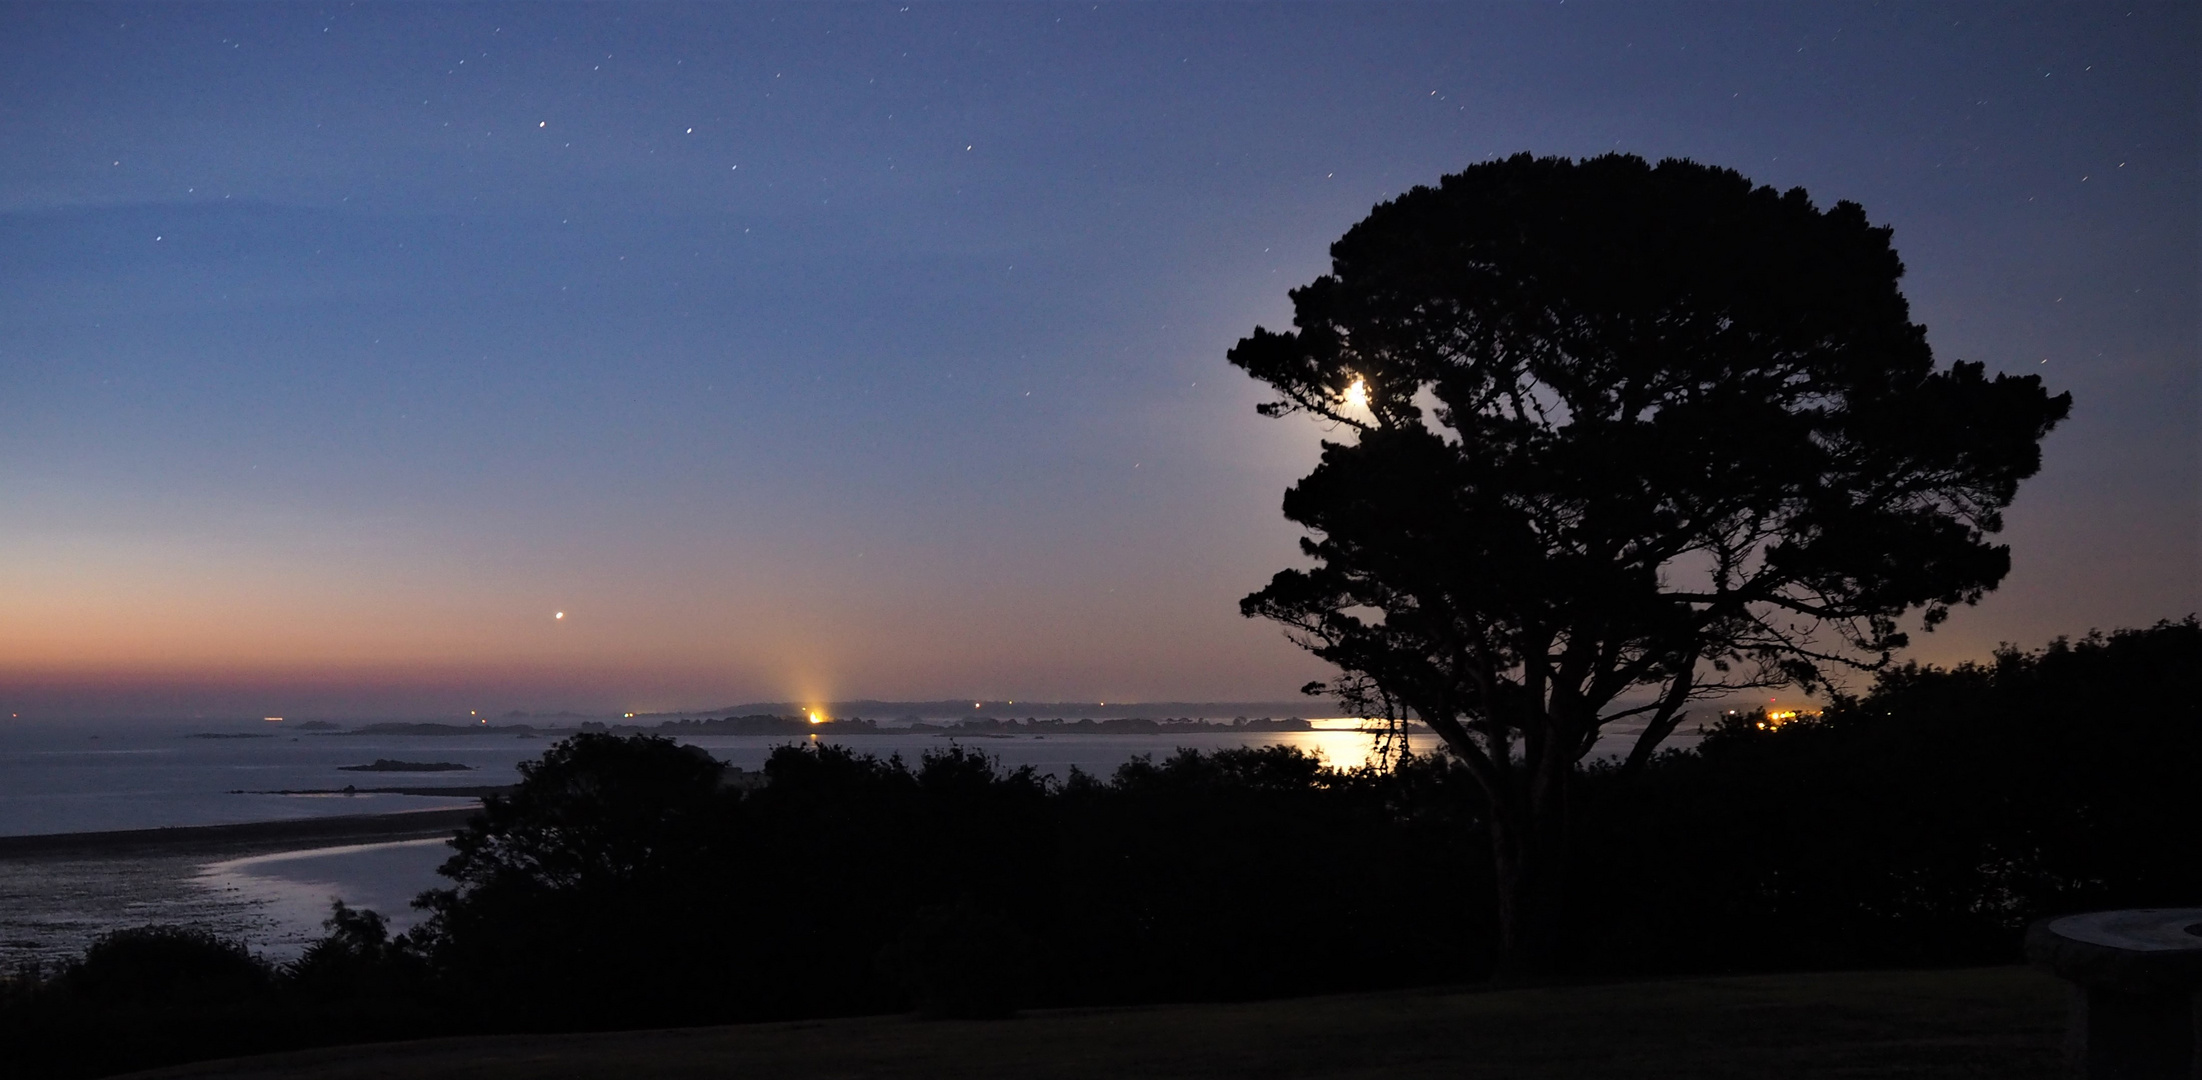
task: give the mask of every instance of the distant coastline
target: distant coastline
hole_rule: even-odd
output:
[[[815,708],[829,717],[857,717],[932,720],[997,717],[1128,719],[1188,718],[1206,721],[1226,721],[1240,717],[1338,716],[1347,712],[1335,701],[1311,698],[1281,701],[1254,701],[1050,702],[962,698],[922,701],[867,699],[821,702],[753,702],[691,712],[637,714],[636,719],[675,719],[706,716],[745,716],[760,715],[805,716]]]
[[[538,726],[526,723],[379,722],[348,728],[320,721],[314,733],[334,737],[383,736],[446,737],[490,735],[522,737],[556,737],[580,731],[628,734],[790,736],[931,733],[972,734],[1232,734],[1318,731],[1303,715],[1161,716],[1042,716],[1037,713],[1023,717],[986,715],[939,717],[904,715],[888,719],[853,714],[813,719],[803,713],[755,713],[718,716],[694,714],[648,714],[616,720],[585,720],[570,726]]]
[[[911,717],[892,723],[855,716],[844,719],[808,719],[801,716],[756,714],[711,718],[666,719],[655,725],[584,723],[579,730],[606,732],[693,735],[775,735],[909,733],[962,734],[978,736],[1001,734],[1229,734],[1315,730],[1309,721],[1296,715],[1278,720],[1269,716],[1211,721],[1188,717],[1155,719],[1145,717],[1016,719],[982,716],[937,723]]]

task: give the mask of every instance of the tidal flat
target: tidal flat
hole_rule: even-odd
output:
[[[474,812],[470,809],[436,809],[416,812],[199,827],[0,837],[0,969],[33,962],[49,966],[78,954],[100,934],[119,928],[157,923],[196,925],[252,944],[271,959],[289,959],[314,937],[333,897],[382,912],[401,930],[414,920],[408,902],[414,893],[435,884],[434,869],[449,853],[443,842]]]

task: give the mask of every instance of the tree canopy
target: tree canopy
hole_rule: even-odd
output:
[[[2070,408],[2032,376],[1988,375],[1979,362],[1939,367],[1897,284],[1903,269],[1886,229],[1849,201],[1820,210],[1801,188],[1779,193],[1721,168],[1616,155],[1581,161],[1523,155],[1473,167],[1381,205],[1332,246],[1333,272],[1293,292],[1293,330],[1255,329],[1229,360],[1278,392],[1265,414],[1305,413],[1337,424],[1346,437],[1323,442],[1320,464],[1285,495],[1285,516],[1308,529],[1309,569],[1287,569],[1241,604],[1245,614],[1273,619],[1343,673],[1332,688],[1369,713],[1410,714],[1433,726],[1492,796],[1501,877],[1523,875],[1564,836],[1566,776],[1614,720],[1642,721],[1629,765],[1640,768],[1694,700],[1756,686],[1825,684],[1835,667],[1877,667],[1908,641],[1899,620],[1915,610],[1928,628],[2004,579],[2010,552],[1991,540],[2020,482],[2040,468],[2039,442]]]

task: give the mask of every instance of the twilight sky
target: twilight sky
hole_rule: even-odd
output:
[[[2202,9],[2192,4],[1597,4],[1508,5],[31,5],[0,10],[0,711],[53,715],[442,715],[474,708],[663,710],[778,698],[1274,699],[1325,671],[1235,604],[1297,555],[1279,496],[1313,461],[1318,427],[1254,415],[1261,394],[1223,356],[1253,326],[1289,323],[1286,290],[1323,272],[1328,243],[1385,197],[1497,154],[1685,156],[1865,209],[1896,232],[1908,294],[1940,357],[2041,374],[2077,403],[2009,517],[2016,568],[2001,591],[1918,643],[1913,656],[1948,663],[2012,642],[2177,617],[2202,607],[2197,108]]]

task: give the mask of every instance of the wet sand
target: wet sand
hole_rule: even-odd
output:
[[[460,830],[477,809],[454,808],[220,825],[0,837],[0,861],[111,859],[149,856],[230,857],[323,847],[447,836]]]

